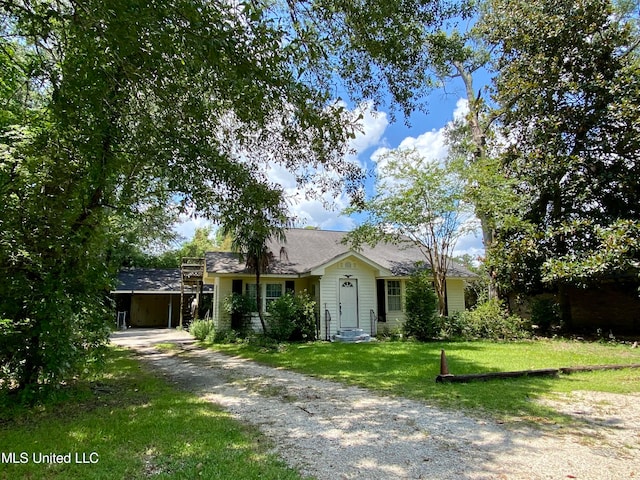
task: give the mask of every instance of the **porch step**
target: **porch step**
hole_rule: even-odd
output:
[[[369,334],[365,333],[363,329],[346,329],[342,330],[338,330],[337,334],[334,336],[334,340],[340,342],[367,342],[371,341],[371,337]]]

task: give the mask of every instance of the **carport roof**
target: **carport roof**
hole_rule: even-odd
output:
[[[120,271],[116,288],[110,293],[180,293],[181,281],[180,269],[131,268],[132,269],[124,269]],[[204,285],[205,292],[213,287]]]

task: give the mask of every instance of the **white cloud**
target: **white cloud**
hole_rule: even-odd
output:
[[[404,138],[395,149],[402,150],[415,150],[420,156],[428,161],[438,161],[444,159],[448,153],[448,147],[446,143],[446,128],[452,122],[448,122],[448,124],[437,130],[428,131],[421,134],[416,137],[409,136]],[[371,160],[375,162],[377,166],[377,170],[383,170],[386,165],[386,161],[385,156],[391,149],[387,147],[381,147],[374,152],[371,156]],[[453,120],[459,120],[464,118],[468,112],[468,101],[462,98],[457,101],[453,116]]]
[[[469,233],[459,239],[453,252],[453,256],[461,256],[468,254],[475,258],[484,257],[485,251],[479,233]]]
[[[340,215],[341,211],[349,205],[349,198],[343,193],[330,192],[322,194],[317,198],[308,198],[299,190],[295,175],[281,165],[273,164],[268,167],[267,175],[270,181],[281,186],[284,190],[291,203],[291,212],[295,219],[298,226],[315,226],[322,229],[343,230],[352,230],[356,224],[353,219]],[[357,107],[355,112],[361,116],[359,130],[354,138],[349,142],[349,146],[353,153],[348,156],[347,160],[358,163],[364,169],[364,163],[358,158],[361,154],[383,142],[383,136],[389,123],[387,113],[374,111],[372,102],[366,102]],[[335,173],[326,173],[330,175],[338,175]]]
[[[296,220],[295,225],[299,227],[310,226],[316,227],[325,230],[331,230],[348,231],[354,228],[355,224],[354,220],[346,216],[340,215],[340,211],[348,206],[348,199],[344,194],[339,197],[331,199],[335,207],[331,209],[325,208],[321,200],[303,200],[296,204],[295,209]]]
[[[185,215],[181,215],[178,223],[174,225],[173,229],[181,238],[178,239],[179,242],[192,239],[195,233],[196,229],[206,227],[213,227],[213,223],[205,218],[199,217],[193,217]]]
[[[469,112],[468,100],[465,98],[460,98],[456,103],[456,107],[453,113],[454,120],[460,120],[464,119]]]
[[[362,116],[360,122],[361,131],[357,132],[355,138],[350,142],[350,146],[355,150],[356,156],[364,152],[368,149],[376,146],[380,144],[383,135],[389,123],[389,121],[386,113],[373,110],[373,102],[364,102],[355,111]]]

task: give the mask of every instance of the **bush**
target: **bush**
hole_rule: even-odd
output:
[[[252,330],[251,325],[251,313],[257,311],[257,307],[255,298],[249,295],[235,293],[233,293],[224,298],[223,303],[223,308],[225,312],[231,315],[231,324],[232,330],[236,331],[242,334],[248,333]]]
[[[526,321],[515,315],[510,315],[503,303],[496,299],[492,299],[476,306],[476,308],[462,313],[455,327],[463,338],[470,339],[509,340],[527,338],[531,336],[530,327]]]
[[[288,340],[299,341],[316,340],[315,307],[316,303],[306,291],[296,295],[288,292],[272,302],[268,306],[268,311],[269,315],[266,319],[267,327],[267,335],[271,338],[277,341],[284,341]]]
[[[285,341],[289,339],[295,328],[294,317],[296,316],[297,308],[294,295],[287,293],[272,302],[268,305],[268,311],[270,315],[266,317],[267,331],[267,335],[271,338],[277,341]]]
[[[213,320],[196,320],[190,323],[189,330],[190,334],[195,338],[200,341],[213,340],[215,336],[215,326]]]
[[[473,339],[474,335],[472,330],[468,312],[457,312],[450,316],[438,318],[438,323],[439,337],[443,339],[452,340],[466,340]]]
[[[540,333],[550,333],[555,328],[561,327],[562,324],[559,305],[551,299],[547,298],[541,298],[533,301],[531,308],[531,323],[537,326]]]
[[[406,292],[406,319],[403,326],[403,329],[406,336],[412,337],[420,341],[424,341],[435,338],[438,333],[438,327],[436,318],[437,304],[437,298],[431,283],[431,279],[428,271],[422,270],[413,274],[407,283]]]
[[[242,336],[237,331],[230,329],[223,329],[215,331],[214,336],[207,339],[213,343],[228,344],[237,343],[242,340]]]
[[[376,337],[378,340],[389,341],[397,341],[402,340],[403,336],[402,329],[399,327],[391,328],[385,325],[378,331]]]

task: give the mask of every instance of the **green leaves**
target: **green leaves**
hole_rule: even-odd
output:
[[[376,195],[357,210],[367,216],[364,222],[346,237],[357,246],[365,243],[374,244],[385,240],[402,244],[410,243],[420,248],[432,272],[439,303],[440,314],[445,314],[445,282],[451,255],[459,238],[475,229],[470,205],[466,202],[463,194],[465,183],[456,170],[424,159],[415,151],[395,150],[379,160],[380,169]]]
[[[432,284],[430,271],[422,269],[413,273],[406,284],[406,319],[403,325],[403,331],[408,337],[412,337],[420,341],[426,341],[436,339],[439,333],[436,318],[436,313],[437,299]]]
[[[578,284],[593,284],[604,278],[615,276],[622,278],[630,278],[637,277],[640,273],[640,222],[632,220],[619,220],[605,227],[596,225],[589,221],[577,222],[560,230],[558,234],[576,234],[587,240],[585,247],[559,258],[552,258],[543,264],[543,279],[548,282],[563,281]]]
[[[116,0],[108,2],[90,0],[80,3],[7,1],[0,4],[0,63],[3,73],[0,85],[0,257],[0,274],[8,280],[0,285],[0,316],[18,323],[29,318],[34,327],[22,336],[25,347],[11,372],[20,388],[68,378],[108,336],[104,293],[109,287],[109,276],[124,258],[117,250],[120,244],[153,243],[155,231],[166,239],[166,227],[158,223],[186,210],[226,222],[260,243],[286,220],[286,206],[281,188],[267,180],[268,165],[286,166],[302,183],[314,180],[310,172],[315,167],[332,174],[336,185],[357,191],[362,173],[342,156],[353,125],[343,110],[327,107],[330,90],[298,79],[295,63],[301,58],[299,45],[281,49],[287,33],[259,1],[241,5],[201,0]]]
[[[618,250],[614,260],[603,237],[621,235],[618,227],[639,218],[640,166],[637,160],[640,153],[639,109],[632,107],[640,101],[637,79],[640,74],[636,39],[630,33],[635,27],[617,11],[609,0],[523,2],[519,0],[492,0],[487,3],[478,29],[496,50],[496,99],[502,108],[503,134],[508,141],[502,159],[505,170],[513,179],[513,191],[529,201],[519,204],[515,213],[519,220],[499,231],[504,264],[496,263],[507,288],[535,291],[542,287],[542,282],[566,282],[582,284],[589,280],[595,282],[617,271],[630,251]]]

